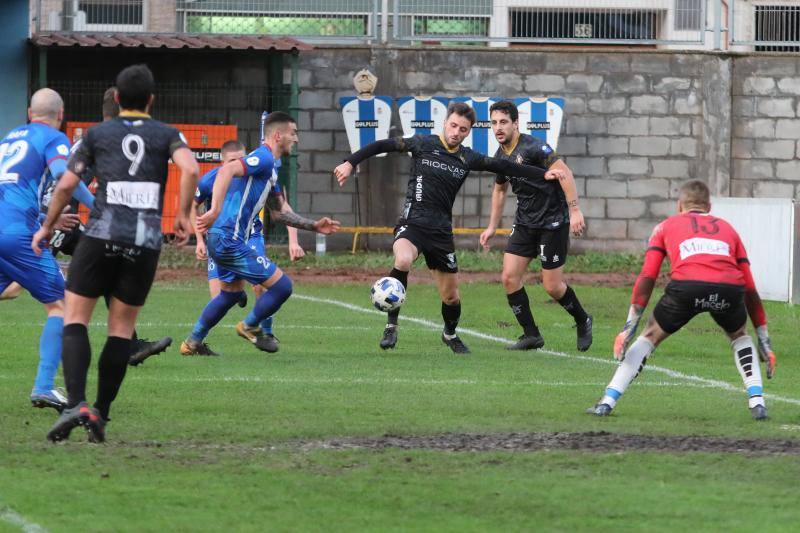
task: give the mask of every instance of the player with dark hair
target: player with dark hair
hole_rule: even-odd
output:
[[[549,145],[533,136],[519,133],[517,106],[506,99],[490,106],[490,117],[493,131],[500,145],[494,157],[549,169],[559,169],[563,178],[557,181],[533,182],[517,180],[510,184],[518,200],[513,228],[504,253],[502,279],[509,305],[523,331],[518,341],[507,349],[524,350],[543,348],[544,340],[534,320],[528,296],[523,285],[523,277],[532,259],[539,256],[542,266],[542,283],[546,292],[564,308],[574,319],[577,331],[577,350],[587,351],[592,344],[592,317],[583,308],[572,288],[565,283],[563,272],[569,246],[569,233],[580,237],[585,227],[583,215],[578,205],[578,195],[572,172]],[[489,225],[480,237],[480,244],[488,249],[488,240],[495,234],[500,222],[510,181],[508,176],[498,175],[492,195],[492,205]]]
[[[189,213],[199,167],[179,130],[150,118],[148,113],[154,98],[155,85],[151,71],[144,65],[135,65],[122,70],[116,79],[117,99],[121,109],[118,117],[90,128],[77,149],[70,157],[69,166],[55,190],[46,219],[30,244],[35,252],[42,253],[41,244],[52,235],[54,222],[87,168],[93,168],[98,185],[94,208],[73,256],[68,272],[63,340],[64,373],[69,399],[68,405],[47,435],[51,441],[65,440],[75,426],[85,426],[91,442],[105,441],[105,427],[112,404],[124,379],[131,351],[131,340],[136,320],[152,285],[162,244],[161,215],[169,159],[181,169],[179,207],[174,226],[180,244],[187,242],[190,230]],[[91,355],[87,326],[99,296],[112,295],[108,316],[108,336],[98,362],[99,375],[97,397],[93,408],[86,403],[86,381]]]
[[[207,260],[207,267],[209,290],[212,299],[218,296],[221,290],[221,284],[218,271],[213,259],[209,256],[204,233],[195,229],[197,242],[196,247],[196,255],[199,260]],[[205,210],[210,209],[213,188],[218,171],[222,167],[217,167],[200,178],[192,207],[192,220],[194,225],[198,208],[204,206]],[[262,231],[263,225],[260,213],[256,213],[252,233],[247,243],[258,255],[266,256],[264,237]],[[239,160],[245,157],[245,146],[237,140],[228,140],[221,146],[221,154],[223,165],[229,162]],[[273,333],[273,317],[269,316],[260,323],[265,338],[262,344],[267,352],[273,353],[279,350],[279,341]],[[218,355],[204,342],[196,343],[189,339],[181,345],[181,355]],[[304,256],[305,252],[298,244],[297,229],[289,226],[287,230],[289,242],[289,252],[290,260],[294,261]],[[253,284],[252,288],[256,298],[260,297],[265,289],[259,284]],[[247,304],[246,293],[242,292],[238,305],[244,308]],[[279,168],[280,158],[275,163],[275,171]]]
[[[406,287],[411,266],[421,253],[437,284],[442,303],[441,310],[444,323],[442,341],[456,354],[469,354],[469,349],[457,335],[456,330],[461,313],[461,304],[457,275],[458,269],[452,230],[452,210],[456,195],[471,171],[486,171],[535,180],[560,178],[560,171],[546,171],[537,167],[520,165],[513,162],[488,157],[461,145],[475,123],[475,111],[463,102],[450,102],[443,132],[439,135],[416,135],[407,138],[399,137],[374,142],[356,152],[333,171],[340,185],[344,184],[355,166],[376,154],[390,152],[410,152],[413,158],[404,211],[395,229],[393,249],[395,261],[389,276],[397,279]],[[383,349],[394,348],[396,344],[399,309],[388,312],[388,322],[379,345]]]
[[[150,357],[166,350],[172,344],[172,338],[167,336],[155,341],[150,341],[144,338],[139,338],[134,329],[131,347],[132,352],[129,359],[129,364],[136,367]],[[76,218],[77,226],[70,228],[56,229],[49,242],[53,255],[57,257],[61,253],[68,256],[72,256],[79,240],[85,229],[82,223]],[[103,96],[102,109],[103,122],[110,120],[119,116],[119,104],[115,101],[116,87],[112,86],[106,90]],[[89,185],[94,178],[94,170],[88,167],[81,178],[84,184]],[[43,209],[46,215],[49,201],[55,182],[43,201]],[[79,203],[74,199],[69,203],[72,213],[77,213]],[[110,295],[104,295],[107,308],[110,307]],[[71,150],[74,151],[80,145],[80,139]],[[93,198],[91,203],[86,206],[91,209],[93,205]]]
[[[700,313],[708,312],[730,339],[735,363],[748,393],[748,406],[755,421],[767,419],[759,361],[755,358],[756,348],[746,332],[748,314],[758,336],[758,354],[766,364],[767,378],[773,377],[776,363],[767,328],[766,316],[752,276],[746,251],[738,234],[727,221],[709,214],[711,208],[709,187],[702,181],[693,180],[681,185],[678,202],[678,214],[670,217],[656,226],[651,235],[642,270],[635,283],[627,322],[614,341],[614,356],[621,361],[601,400],[586,412],[599,416],[608,416],[626,389],[640,372],[657,346]],[[669,257],[671,278],[642,335],[628,348],[652,293],[664,257]]]
[[[243,296],[244,281],[262,286],[266,291],[259,297],[250,313],[236,328],[237,334],[261,350],[267,351],[273,345],[259,324],[274,314],[292,294],[292,281],[265,255],[247,244],[253,232],[254,221],[265,203],[273,220],[297,228],[329,234],[338,230],[340,223],[327,217],[314,221],[297,215],[285,201],[275,171],[275,163],[280,157],[290,154],[293,146],[298,142],[297,124],[291,116],[283,112],[272,112],[264,123],[264,144],[245,157],[227,163],[218,170],[213,187],[210,207],[206,213],[197,218],[197,231],[208,233],[208,252],[216,266],[221,288],[220,293],[209,301],[181,349],[182,353],[199,349],[208,333]]]
[[[64,319],[64,280],[58,265],[50,251],[37,256],[30,250],[30,239],[40,224],[40,208],[49,185],[60,179],[65,170],[70,144],[65,135],[59,131],[63,118],[63,101],[58,93],[48,88],[37,90],[32,96],[28,112],[29,124],[17,127],[0,140],[0,208],[3,214],[3,228],[0,234],[0,293],[4,299],[15,298],[23,288],[44,306],[47,316],[39,342],[39,366],[30,397],[33,407],[51,407],[61,411],[67,402],[63,392],[55,387],[54,381],[61,359],[61,341]],[[78,222],[77,215],[56,212],[51,223],[65,230]],[[92,196],[85,186],[75,192],[76,199],[91,206]]]

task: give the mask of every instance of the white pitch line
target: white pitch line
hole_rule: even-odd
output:
[[[738,387],[726,382],[684,373],[655,365],[648,364],[646,368],[652,371],[667,375],[674,378],[703,384],[713,388],[737,393],[744,392],[743,387]],[[303,300],[339,306],[353,311],[370,314],[385,314],[376,310],[330,299],[314,297],[305,295],[296,294],[292,297]],[[604,364],[615,365],[619,364],[614,360],[582,355],[577,355],[545,349],[541,349],[537,352],[560,357]],[[487,334],[467,328],[458,328],[462,333],[486,340],[508,344],[514,340]],[[435,330],[441,329],[441,325],[432,321],[404,315],[403,320],[426,326]],[[771,394],[764,394],[765,398],[779,402],[800,405],[800,400],[793,398]]]
[[[46,529],[39,525],[28,521],[21,515],[6,505],[0,504],[0,520],[10,524],[21,528],[26,533],[47,533]]]

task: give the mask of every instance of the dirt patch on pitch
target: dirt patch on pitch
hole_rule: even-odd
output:
[[[312,284],[373,283],[377,278],[387,275],[390,265],[385,268],[375,269],[354,269],[342,268],[330,269],[285,267],[285,272],[292,277],[293,281],[300,284]],[[566,278],[570,284],[609,287],[631,287],[635,281],[637,274],[625,273],[567,273]],[[167,282],[183,282],[204,279],[206,275],[205,268],[160,268],[156,274],[156,281]],[[459,278],[462,283],[482,282],[501,283],[501,275],[499,269],[498,272],[459,272]],[[434,284],[433,277],[423,268],[411,271],[409,278],[411,284]],[[526,276],[525,283],[529,285],[541,283],[541,273],[532,272]]]
[[[389,435],[373,438],[363,437],[332,439],[301,444],[300,448],[313,449],[420,449],[462,452],[480,452],[503,451],[526,452],[556,450],[570,450],[603,453],[650,451],[668,453],[704,452],[715,453],[738,453],[750,455],[771,455],[775,454],[800,455],[800,441],[756,439],[736,439],[723,437],[631,435],[602,432],[582,433],[545,433],[490,435],[458,434],[448,434],[429,436],[399,436]]]

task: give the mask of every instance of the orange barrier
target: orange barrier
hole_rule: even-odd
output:
[[[199,164],[201,176],[221,163],[220,148],[225,141],[238,139],[237,125],[172,124],[183,133]],[[179,207],[179,190],[180,172],[176,165],[170,162],[165,190],[162,217],[162,233],[172,234],[174,219]],[[68,122],[66,126],[66,136],[72,140],[73,144],[84,135],[87,130],[97,123],[91,122]],[[88,220],[88,209],[81,205],[79,212],[84,223]],[[89,186],[93,191],[95,187]]]
[[[353,237],[351,251],[352,255],[356,253],[359,236],[362,234],[385,234],[392,235],[394,232],[394,227],[360,226],[356,226],[350,227],[344,226],[339,229],[339,233],[352,233]],[[470,234],[479,235],[485,230],[482,228],[453,228],[454,235],[461,235]],[[512,230],[500,228],[496,230],[496,235],[509,235]]]

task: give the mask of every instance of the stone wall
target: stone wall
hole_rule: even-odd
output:
[[[360,201],[362,224],[392,226],[402,207],[409,157],[394,154],[362,165],[357,196],[353,179],[340,190],[329,173],[349,152],[338,102],[340,96],[353,95],[352,77],[360,68],[370,67],[379,79],[376,93],[396,97],[408,95],[477,96],[562,96],[566,99],[565,120],[558,151],[573,170],[588,228],[585,237],[573,242],[577,249],[640,249],[656,222],[675,211],[675,195],[678,185],[690,176],[707,180],[715,194],[795,195],[794,186],[788,175],[795,164],[795,140],[775,139],[777,128],[783,136],[800,135],[800,120],[795,120],[800,80],[789,77],[795,73],[794,59],[768,57],[758,59],[709,53],[562,50],[556,51],[341,47],[319,48],[301,55],[300,168],[297,209],[308,213],[337,215],[346,225],[355,223],[354,210]],[[489,221],[492,175],[470,177],[456,202],[454,224],[463,227],[482,227]],[[751,81],[734,80],[735,64],[749,65]],[[508,199],[504,226],[509,226],[516,202]],[[751,121],[751,114],[765,115],[763,119]],[[400,134],[399,119],[395,116],[396,134]],[[736,159],[731,161],[732,140]],[[757,181],[769,177],[769,184]]]

